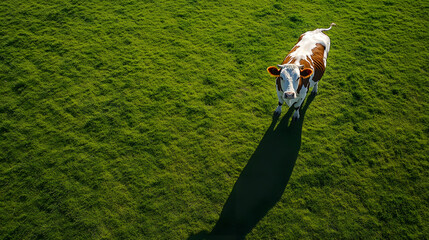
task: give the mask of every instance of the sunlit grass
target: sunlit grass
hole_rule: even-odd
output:
[[[311,1],[280,2],[276,1],[137,1],[7,1],[0,4],[0,239],[183,239],[201,232],[210,232],[216,224],[235,183],[258,147],[272,122],[272,115],[277,103],[274,79],[265,71],[266,67],[280,63],[303,32],[337,23],[337,27],[328,32],[332,45],[326,72],[319,86],[319,93],[309,106],[302,124],[301,144],[294,169],[282,196],[248,234],[246,239],[359,238],[422,238],[428,235],[427,187],[428,183],[428,30],[427,3],[423,1]]]

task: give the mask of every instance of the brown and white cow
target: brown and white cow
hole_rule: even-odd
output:
[[[267,70],[271,75],[276,77],[276,85],[279,102],[275,114],[280,115],[283,103],[286,102],[289,107],[294,106],[295,108],[295,112],[293,116],[293,120],[300,119],[299,110],[305,98],[309,88],[313,87],[312,93],[316,95],[318,82],[322,77],[326,67],[326,62],[330,47],[330,38],[322,32],[330,30],[336,24],[332,23],[329,28],[323,29],[317,29],[313,31],[309,31],[301,35],[297,43],[288,54],[282,63],[276,67],[272,66],[267,68]]]

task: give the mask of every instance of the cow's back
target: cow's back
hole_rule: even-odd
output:
[[[315,29],[317,30],[307,32],[301,35],[297,43],[288,54],[284,60],[282,64],[299,64],[304,66],[304,68],[311,68],[314,72],[312,76],[308,79],[304,79],[305,82],[304,85],[308,85],[308,80],[315,82],[319,81],[322,77],[326,67],[326,61],[327,57],[330,47],[330,40],[328,36],[323,33],[320,29]]]

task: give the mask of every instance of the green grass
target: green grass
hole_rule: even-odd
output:
[[[184,239],[225,231],[235,224],[241,224],[246,239],[382,239],[421,239],[429,235],[428,180],[429,86],[428,69],[429,61],[428,2],[391,0],[372,2],[360,0],[336,1],[331,0],[297,1],[292,2],[244,0],[239,2],[198,0],[154,1],[59,1],[2,1],[0,7],[0,239]],[[332,21],[339,26],[329,31],[331,49],[325,74],[319,86],[319,94],[310,101],[300,122],[291,124],[286,108],[277,123],[271,117],[277,103],[274,80],[264,69],[281,62],[303,32],[328,26]]]

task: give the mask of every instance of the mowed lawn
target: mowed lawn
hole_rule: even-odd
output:
[[[130,0],[121,1],[8,0],[0,2],[0,239],[196,239],[228,236],[249,239],[423,239],[429,235],[429,112],[429,50],[429,1],[409,1],[320,0],[306,1],[243,0],[239,1],[181,0],[170,1]],[[279,119],[272,118],[277,102],[274,79],[266,71],[267,66],[279,65],[303,32],[329,26],[332,21],[338,25],[327,33],[331,39],[331,49],[318,95],[308,97],[299,122],[291,122],[291,113],[285,106]]]

